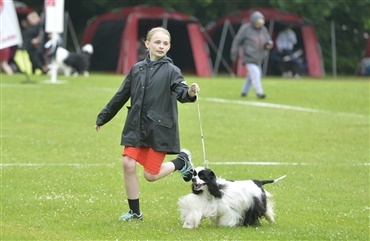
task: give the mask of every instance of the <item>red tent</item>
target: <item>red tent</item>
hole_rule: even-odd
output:
[[[370,39],[369,37],[365,48],[364,57],[370,57]]]
[[[171,34],[171,48],[168,55],[181,70],[185,72],[192,72],[200,76],[207,77],[211,76],[210,58],[208,54],[207,45],[200,30],[200,26],[197,20],[190,16],[173,10],[159,7],[147,6],[135,6],[109,12],[99,16],[89,21],[83,35],[82,44],[91,43],[94,47],[94,53],[91,60],[91,70],[115,71],[122,74],[127,74],[132,66],[138,61],[137,55],[138,41],[144,38],[148,30],[153,27],[162,26],[168,29]]]
[[[277,33],[287,24],[293,24],[293,29],[297,34],[298,42],[304,50],[307,68],[307,75],[315,77],[319,77],[323,76],[324,72],[322,64],[322,58],[319,49],[319,44],[315,32],[314,27],[301,17],[290,13],[280,11],[275,9],[265,8],[256,8],[241,11],[240,12],[228,15],[218,20],[207,32],[210,36],[215,44],[219,44],[222,33],[221,32],[225,25],[225,23],[229,24],[235,33],[245,21],[249,22],[250,16],[254,11],[259,11],[265,16],[266,26],[269,30],[274,41]],[[228,59],[233,37],[229,32],[225,39],[225,45],[223,53],[224,59]],[[239,60],[237,71],[237,76],[245,76],[245,67],[241,65]]]

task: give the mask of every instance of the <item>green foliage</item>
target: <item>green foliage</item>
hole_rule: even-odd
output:
[[[80,1],[70,0],[66,0],[65,5],[70,14],[80,40],[84,29],[88,19],[99,14],[104,13],[113,9],[142,4],[172,8],[198,18],[201,24],[205,26],[228,14],[245,9],[256,7],[271,7],[286,11],[302,16],[314,24],[323,53],[326,72],[330,73],[332,68],[332,60],[331,37],[330,25],[332,20],[336,24],[337,42],[337,51],[336,55],[338,60],[337,66],[338,74],[353,74],[363,54],[366,42],[363,34],[370,31],[370,17],[369,12],[370,0],[329,0],[325,1],[319,0],[290,0],[292,1],[280,0],[248,1],[232,0],[199,0],[193,1],[173,0],[169,1],[165,0],[124,0],[119,1],[99,0]],[[42,2],[33,1],[27,4],[34,7],[40,11],[42,10]],[[346,26],[347,30],[342,30],[342,26]]]
[[[334,81],[329,79],[314,79],[290,80],[265,78],[263,83],[268,98],[258,101],[253,92],[246,98],[240,99],[239,92],[244,79],[227,77],[207,78],[186,77],[188,83],[197,82],[201,88],[199,99],[207,157],[210,166],[219,176],[230,179],[271,178],[288,175],[283,181],[266,187],[274,196],[276,216],[276,222],[272,225],[263,220],[260,228],[217,228],[209,221],[204,221],[197,230],[182,230],[177,203],[179,197],[190,192],[190,184],[184,182],[178,173],[174,173],[154,183],[145,182],[142,173],[142,167],[138,167],[141,195],[141,208],[144,214],[144,222],[123,223],[118,221],[119,214],[128,210],[123,187],[121,157],[120,136],[126,113],[125,108],[97,133],[94,128],[96,116],[116,91],[122,80],[123,76],[92,73],[90,77],[57,77],[65,80],[64,84],[45,84],[46,76],[32,76],[32,83],[23,83],[24,75],[2,76],[1,83],[1,240],[250,240],[367,240],[369,236],[369,92],[369,82],[354,78]],[[203,165],[203,159],[197,109],[196,104],[179,104],[180,133],[182,146],[191,149],[194,165]],[[245,165],[241,162],[274,162],[280,165]],[[241,163],[233,166],[225,162]],[[167,162],[175,156],[167,156]]]
[[[358,1],[343,0],[339,1],[304,1],[294,0],[292,1],[272,1],[272,7],[280,9],[284,9],[288,11],[307,18],[315,27],[321,47],[326,68],[326,72],[331,73],[332,69],[332,50],[331,21],[335,23],[337,68],[338,74],[354,74],[359,60],[362,58],[366,43],[364,36],[366,32],[370,33],[370,27],[369,23],[370,17],[369,13],[370,0]]]

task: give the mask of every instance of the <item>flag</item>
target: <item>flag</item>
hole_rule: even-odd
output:
[[[14,5],[13,0],[0,0],[0,49],[2,49],[13,46],[18,46],[22,45],[22,41],[23,42],[19,24]]]
[[[45,0],[45,21],[46,19],[45,26],[45,31],[48,33],[63,33],[64,29],[64,0]]]

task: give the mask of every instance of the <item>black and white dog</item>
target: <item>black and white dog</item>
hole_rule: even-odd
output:
[[[274,183],[286,177],[284,176],[274,180],[265,180],[261,181],[257,180],[231,181],[220,178],[218,178],[212,170],[204,167],[197,167],[194,171],[192,179],[192,193],[184,196],[180,198],[178,203],[180,210],[183,223],[183,228],[197,228],[202,219],[208,218],[219,226],[226,226],[230,227],[241,226],[260,226],[259,219],[264,216],[268,222],[274,222],[273,202],[270,199],[271,195],[263,189],[263,185],[269,183]]]
[[[76,77],[80,74],[86,77],[90,76],[89,75],[90,59],[93,52],[93,47],[91,44],[87,44],[82,47],[82,51],[80,54],[75,52],[70,52],[64,48],[60,47],[57,48],[56,53],[55,60],[54,60],[59,72],[62,72],[65,76],[69,76],[73,73]]]

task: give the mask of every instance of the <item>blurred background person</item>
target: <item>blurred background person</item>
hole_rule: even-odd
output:
[[[297,42],[297,38],[296,34],[292,29],[292,25],[290,24],[286,26],[284,30],[280,31],[277,37],[275,42],[280,58],[281,67],[282,75],[285,77],[293,77],[291,76],[299,77],[299,69],[298,71],[299,66],[295,62],[292,55],[293,55],[294,46]]]
[[[246,97],[252,86],[256,93],[257,97],[261,99],[266,97],[266,96],[263,90],[261,81],[262,75],[261,65],[266,55],[266,50],[273,48],[273,43],[267,29],[264,25],[265,23],[264,17],[261,12],[256,11],[252,13],[250,19],[250,23],[245,23],[241,26],[233,40],[230,55],[231,61],[236,62],[238,57],[239,47],[242,47],[243,53],[242,60],[247,69],[247,74],[246,79],[241,92],[241,97]]]
[[[43,22],[41,18],[37,12],[32,12],[27,15],[27,21],[22,24],[24,28],[22,32],[23,39],[24,43],[23,44],[23,48],[28,52],[30,60],[32,64],[32,71],[34,74],[36,69],[40,69],[43,73],[47,73],[48,69],[44,57],[44,40],[45,36],[43,27]]]

